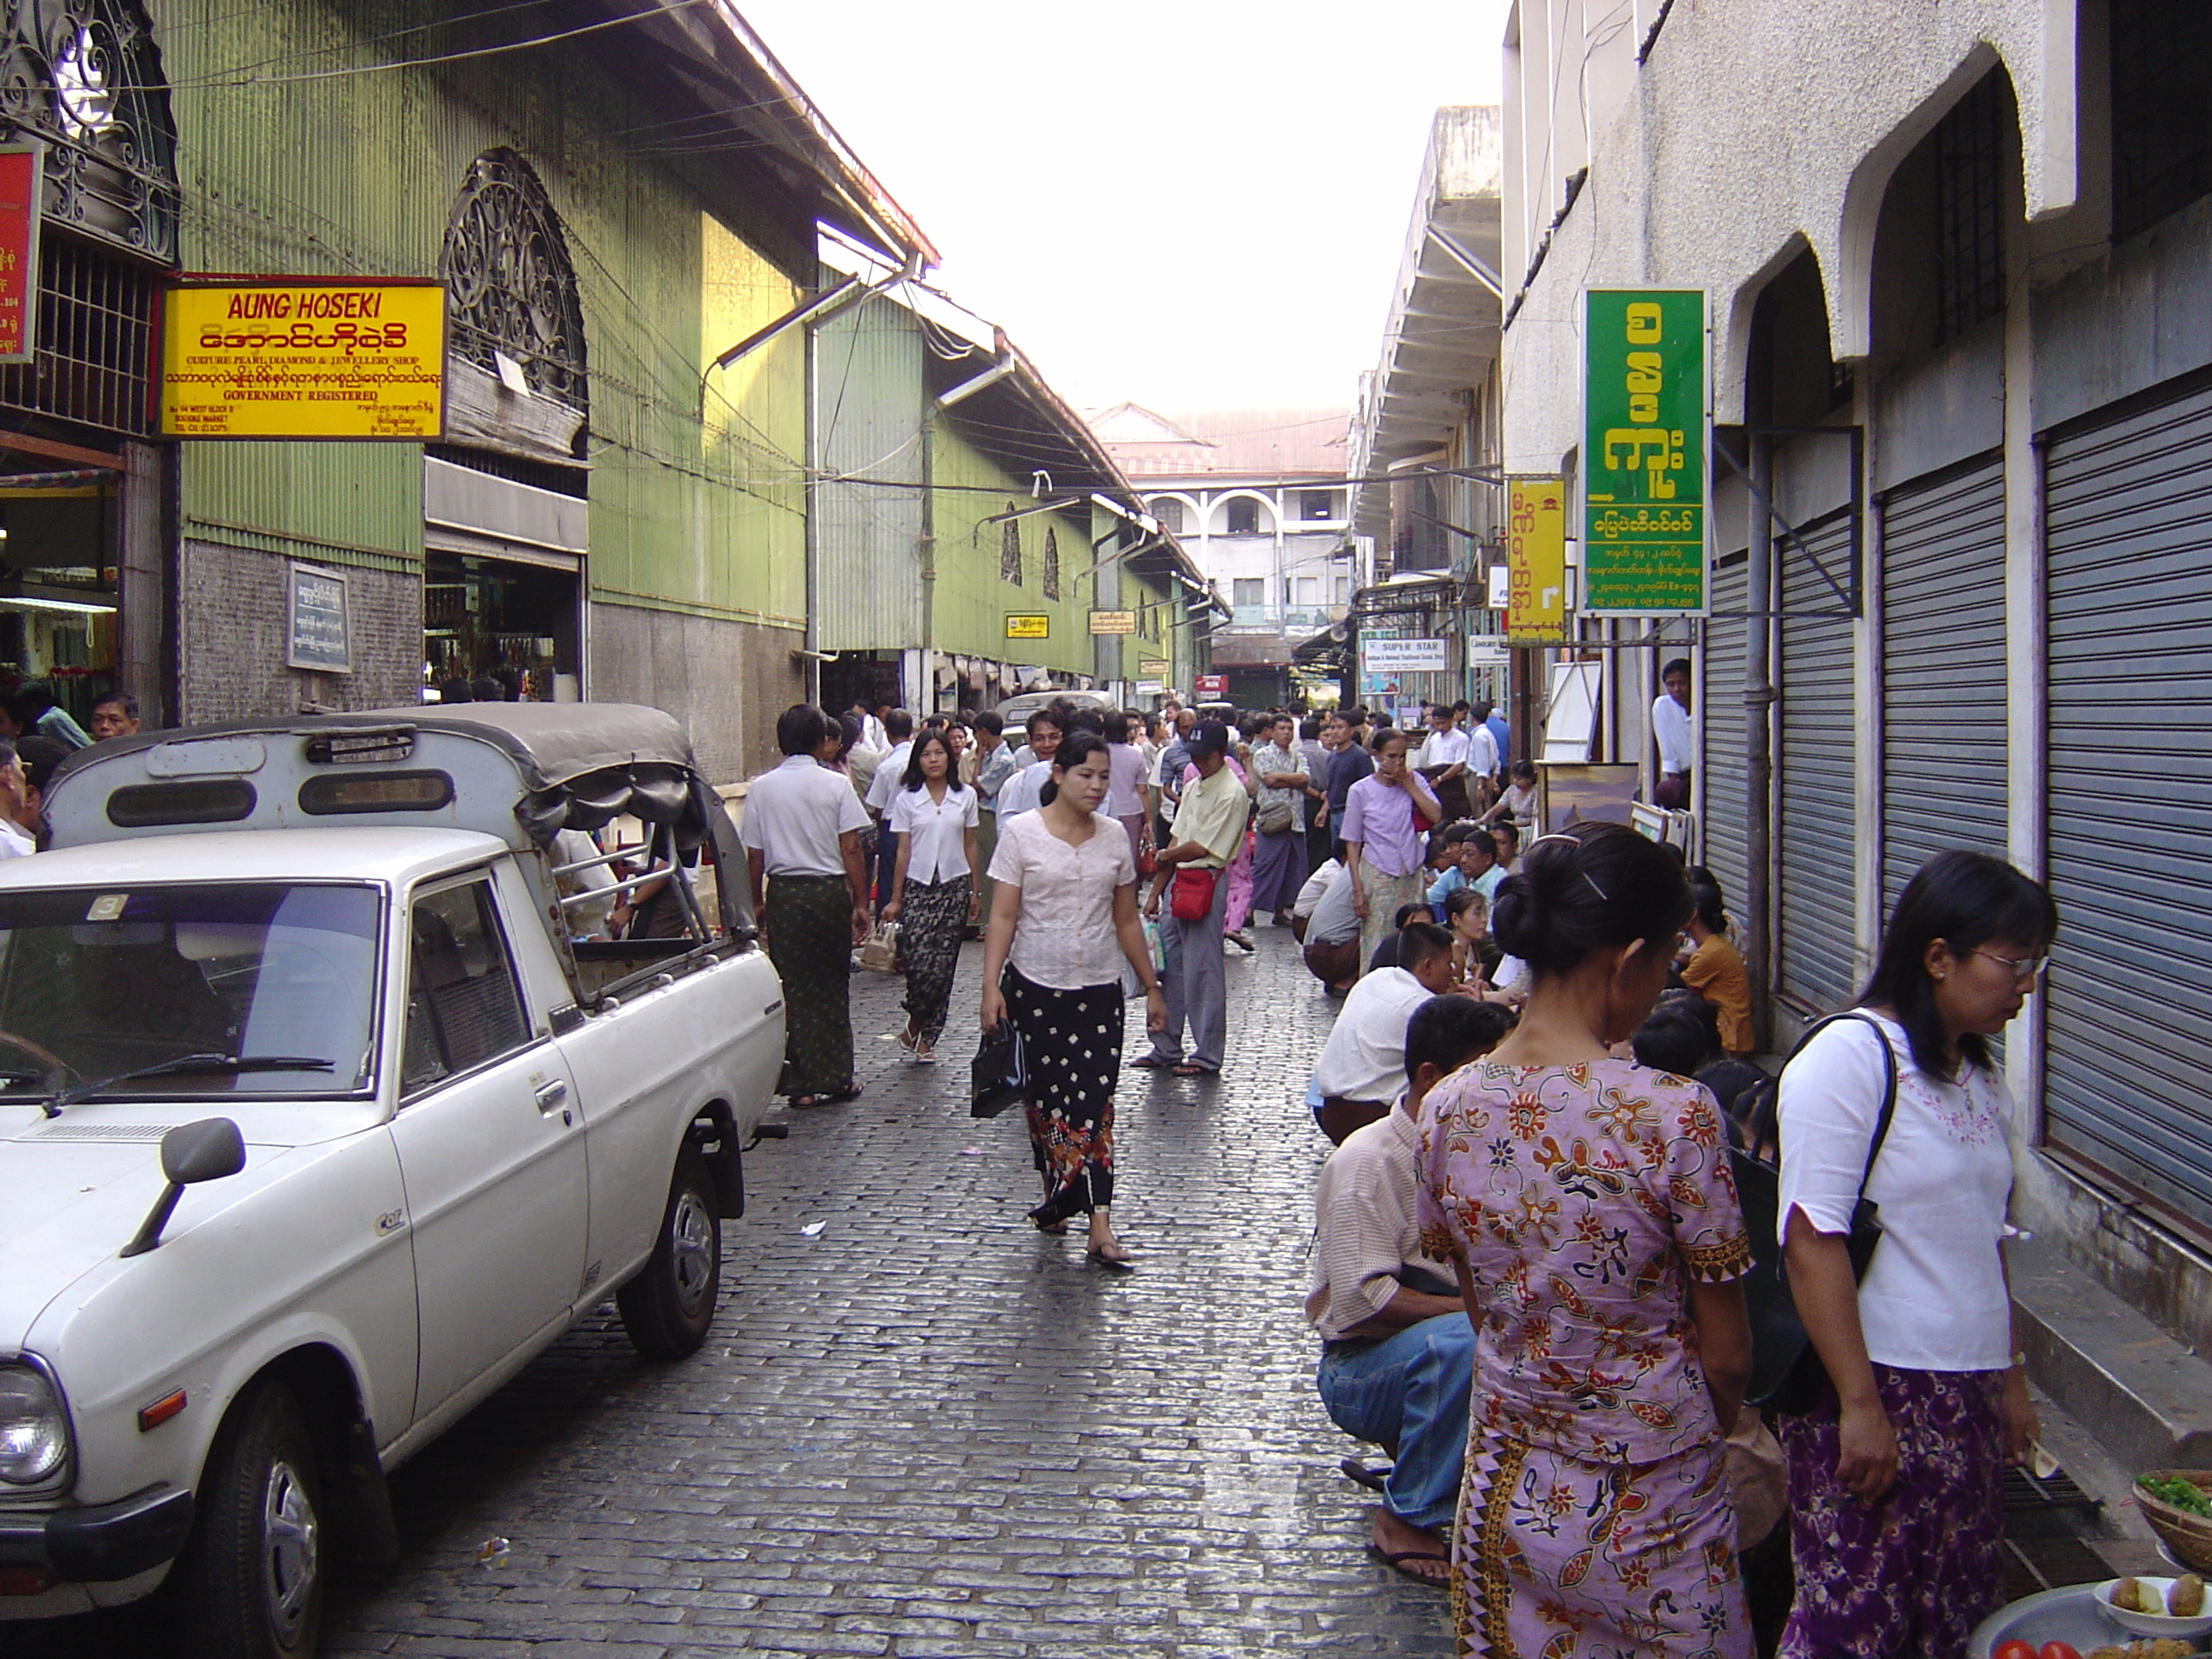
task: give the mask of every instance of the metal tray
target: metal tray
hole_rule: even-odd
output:
[[[2132,1638],[2100,1611],[2094,1599],[2095,1583],[2083,1583],[2044,1591],[2007,1605],[1985,1620],[1972,1633],[1966,1646],[1967,1659],[1990,1659],[1996,1647],[2008,1640],[2022,1639],[2039,1649],[2045,1642],[2063,1641],[2084,1654],[2095,1646],[2124,1643]]]

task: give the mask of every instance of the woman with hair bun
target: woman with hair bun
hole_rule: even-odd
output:
[[[1136,906],[1136,869],[1124,828],[1103,812],[1112,773],[1108,745],[1098,733],[1078,730],[1053,753],[1037,808],[1003,823],[988,872],[995,886],[986,939],[981,1024],[988,1032],[1011,1017],[1022,1037],[1028,1085],[1027,1117],[1044,1200],[1029,1214],[1041,1232],[1061,1234],[1074,1214],[1088,1214],[1088,1256],[1103,1267],[1127,1268],[1130,1258],[1112,1231],[1109,1210],[1114,1188],[1113,1100],[1120,1074],[1124,1015],[1121,963],[1125,958],[1146,990],[1147,1029],[1158,1032],[1167,1015]]]
[[[1618,824],[1591,823],[1536,839],[1492,900],[1492,930],[1502,949],[1527,963],[1533,982],[1518,1028],[1486,1056],[1441,1083],[1425,1101],[1421,1224],[1425,1254],[1453,1261],[1477,1339],[1474,1414],[1453,1555],[1454,1601],[1462,1652],[1610,1653],[1749,1659],[1753,1645],[1740,1581],[1723,1449],[1750,1372],[1749,1334],[1739,1279],[1752,1264],[1717,1107],[1703,1086],[1608,1054],[1641,1024],[1661,995],[1692,901],[1681,867],[1667,849]]]
[[[1730,1058],[1742,1061],[1757,1050],[1749,978],[1744,960],[1727,935],[1728,920],[1722,890],[1702,869],[1690,873],[1693,911],[1684,931],[1694,947],[1680,970],[1683,984],[1698,992],[1718,1011],[1720,1046]]]

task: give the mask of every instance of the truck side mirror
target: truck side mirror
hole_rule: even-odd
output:
[[[213,1118],[173,1127],[164,1134],[161,1146],[161,1164],[167,1184],[132,1240],[119,1254],[128,1259],[154,1249],[185,1186],[224,1178],[239,1173],[245,1167],[246,1157],[242,1136],[234,1122],[226,1118]]]

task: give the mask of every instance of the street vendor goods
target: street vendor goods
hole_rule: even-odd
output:
[[[2105,1616],[2136,1636],[2178,1638],[2197,1637],[2212,1629],[2212,1617],[2203,1613],[2204,1596],[2202,1579],[2192,1574],[2179,1580],[2156,1577],[2124,1577],[2096,1587],[2094,1597]]]

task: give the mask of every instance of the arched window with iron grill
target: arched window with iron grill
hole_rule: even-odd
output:
[[[457,356],[497,376],[501,356],[517,367],[530,390],[588,416],[588,382],[583,322],[576,279],[561,223],[534,169],[512,149],[487,150],[472,163],[452,212],[441,254],[441,275],[447,283],[452,347]]]

